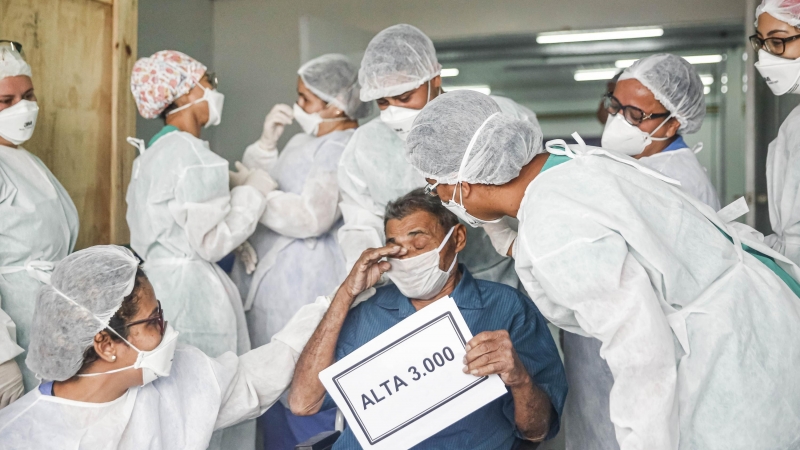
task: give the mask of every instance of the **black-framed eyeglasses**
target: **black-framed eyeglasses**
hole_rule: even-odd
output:
[[[22,45],[18,42],[10,40],[4,40],[0,39],[0,47],[5,47],[10,49],[10,50],[18,53],[24,57],[24,54]]]
[[[212,88],[213,89],[217,89],[218,83],[218,79],[215,73],[211,71],[207,71],[205,75],[208,81]]]
[[[763,48],[770,53],[777,56],[782,55],[785,51],[786,43],[800,39],[800,34],[786,38],[774,37],[763,39],[755,35],[750,36],[749,40],[754,50],[757,52]]]
[[[158,306],[156,314],[148,318],[132,322],[125,325],[126,328],[130,328],[132,326],[147,323],[155,323],[159,327],[161,335],[163,336],[165,332],[165,326],[166,322],[164,321],[163,312],[160,301],[157,299]]]
[[[670,116],[670,112],[660,113],[646,113],[642,110],[634,106],[626,105],[622,105],[618,99],[612,95],[614,93],[607,93],[604,97],[604,107],[610,115],[615,115],[622,111],[624,119],[633,126],[637,126],[646,120],[661,118]]]
[[[424,189],[424,193],[429,196],[434,197],[438,197],[437,187],[441,183],[437,182],[433,184],[428,183]]]

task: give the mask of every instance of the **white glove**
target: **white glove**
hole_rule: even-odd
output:
[[[0,410],[19,398],[24,394],[23,378],[19,368],[15,360],[12,359],[0,364]]]
[[[229,184],[231,189],[238,186],[244,185],[247,178],[251,172],[245,165],[238,161],[236,161],[235,164],[237,171],[229,171]]]
[[[259,141],[260,146],[266,150],[277,149],[277,142],[283,133],[285,126],[291,124],[293,120],[293,111],[291,106],[284,104],[276,104],[266,116],[261,137]]]
[[[508,218],[505,217],[497,223],[485,224],[483,228],[489,237],[495,250],[502,256],[508,256],[509,249],[517,237],[518,233],[517,231],[513,230],[507,222]]]
[[[250,170],[243,185],[254,187],[266,197],[271,192],[278,188],[278,184],[266,171],[259,169],[253,169],[255,170]]]
[[[255,270],[258,262],[258,257],[256,251],[248,241],[246,241],[235,249],[235,254],[237,258],[241,260],[245,267],[246,273],[248,275],[252,274]]]

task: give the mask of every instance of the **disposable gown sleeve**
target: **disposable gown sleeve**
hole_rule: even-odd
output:
[[[16,342],[16,325],[8,315],[0,308],[0,364],[4,363],[12,359],[24,351]],[[0,297],[0,307],[2,304],[2,300]]]
[[[215,262],[221,259],[245,241],[254,231],[265,207],[265,197],[252,186],[239,186],[230,190],[228,184],[228,167],[226,163],[210,165],[200,165],[187,168],[177,183],[174,199],[169,202],[169,208],[178,225],[182,227],[192,248],[205,260]]]
[[[524,241],[526,253],[533,255],[533,275],[539,285],[530,293],[540,307],[544,306],[552,316],[578,325],[584,334],[599,339],[602,343],[600,354],[607,362],[613,375],[614,384],[610,394],[610,414],[621,450],[672,450],[678,448],[678,405],[676,395],[676,357],[672,333],[644,268],[629,251],[625,240],[618,234],[600,225],[583,220],[573,222],[571,226],[552,231],[543,239]]]
[[[330,305],[330,300],[326,297],[319,297],[314,303],[303,306],[284,328],[273,337],[270,343],[252,350],[239,357],[229,352],[217,358],[218,372],[235,372],[227,385],[222,387],[222,401],[214,430],[225,428],[261,415],[278,400],[291,383],[295,366],[303,349]]]
[[[242,163],[250,169],[254,169],[258,168],[268,172],[270,172],[278,162],[279,154],[276,148],[272,149],[264,149],[260,144],[260,140],[246,147],[242,160]]]
[[[381,247],[385,241],[383,226],[383,207],[375,203],[365,182],[366,177],[362,174],[355,157],[355,146],[358,139],[352,138],[346,147],[340,161],[338,173],[339,186],[341,198],[339,206],[345,222],[338,232],[339,243],[345,258],[348,272],[351,270],[363,251],[369,248]]]
[[[339,194],[336,159],[328,156],[341,154],[341,142],[327,141],[317,151],[317,156],[306,179],[301,193],[297,194],[281,191],[270,192],[267,197],[267,207],[260,220],[262,224],[282,235],[300,239],[319,236],[327,232],[341,216],[338,204]]]

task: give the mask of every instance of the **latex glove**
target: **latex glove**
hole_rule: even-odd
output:
[[[291,124],[293,120],[293,111],[291,106],[284,104],[276,104],[267,115],[264,122],[262,134],[259,143],[262,148],[266,150],[277,149],[277,142],[283,133],[285,126]]]
[[[247,179],[251,172],[242,162],[236,161],[235,164],[237,171],[229,171],[229,184],[231,189],[238,186],[244,185]]]
[[[517,237],[518,233],[517,231],[513,230],[507,222],[508,218],[505,217],[497,223],[485,224],[483,228],[489,237],[495,250],[502,256],[509,256],[509,249]]]
[[[23,378],[20,370],[15,360],[13,359],[0,364],[0,410],[19,398],[24,394]]]
[[[237,258],[241,260],[245,267],[246,273],[248,275],[252,274],[255,270],[258,262],[258,257],[256,251],[248,241],[246,241],[234,250]]]
[[[259,169],[254,169],[249,172],[243,185],[254,187],[266,197],[271,192],[278,188],[278,184],[266,171]]]

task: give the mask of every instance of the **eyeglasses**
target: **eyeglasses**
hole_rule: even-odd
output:
[[[24,53],[22,49],[22,45],[18,42],[9,40],[0,40],[0,48],[5,47],[5,48],[9,48],[11,51],[19,53],[24,59]]]
[[[218,79],[215,73],[216,72],[207,71],[205,75],[212,89],[217,89],[218,83]]]
[[[622,111],[623,116],[628,123],[634,126],[640,125],[643,121],[670,116],[670,112],[660,113],[646,113],[642,110],[636,107],[628,105],[622,105],[618,99],[611,93],[607,93],[604,97],[604,107],[610,115],[615,115]]]
[[[437,182],[436,183],[432,185],[428,183],[424,189],[424,193],[429,196],[434,197],[438,197],[437,187],[441,183]]]
[[[160,301],[157,300],[158,306],[157,310],[155,315],[138,321],[131,322],[125,325],[126,328],[129,328],[135,325],[147,323],[155,323],[159,327],[161,335],[163,336],[165,331],[165,326],[166,322],[164,321],[163,312]]]
[[[772,54],[778,56],[782,55],[785,51],[786,43],[800,39],[800,35],[791,36],[786,38],[772,37],[765,39],[760,38],[756,35],[751,35],[749,40],[753,48],[756,52],[766,47],[767,51]]]

